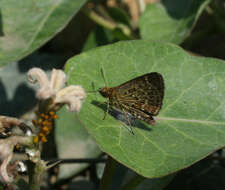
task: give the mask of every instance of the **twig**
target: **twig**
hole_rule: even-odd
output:
[[[107,160],[108,159],[100,158],[78,158],[76,159],[70,158],[66,159],[55,159],[47,160],[47,161],[49,164],[52,163],[60,161],[60,164],[68,164],[83,163],[90,163],[92,164],[106,162]]]

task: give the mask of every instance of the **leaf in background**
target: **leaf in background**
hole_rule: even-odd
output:
[[[115,36],[114,36],[112,31],[104,28],[100,26],[97,25],[92,31],[89,35],[85,43],[82,51],[86,51],[99,46],[105,45],[116,41]]]
[[[220,156],[216,158],[223,158],[223,155],[220,155],[220,153],[225,150],[223,148],[221,151],[217,152],[213,153],[212,156],[210,156],[202,160],[188,168],[178,173],[177,174],[172,181],[167,187],[165,190],[182,189],[183,189],[185,183],[185,189],[189,190],[194,189],[199,190],[203,189],[206,190],[211,190],[215,189],[219,190],[223,190],[225,185],[224,166],[224,159],[215,159],[214,155],[215,156]]]
[[[178,44],[182,43],[184,40],[190,33],[201,13],[211,0],[197,0],[199,1],[193,0],[164,0],[160,3],[149,4],[141,17],[139,22],[141,38],[144,39],[155,40],[163,42],[170,42]]]
[[[118,23],[122,23],[130,27],[131,27],[130,20],[128,13],[124,10],[120,8],[116,7],[109,7],[107,8],[107,12],[111,17],[112,19]]]
[[[0,5],[0,66],[4,65],[13,61],[18,60],[29,54],[33,51],[41,46],[63,29],[70,20],[79,10],[86,0],[78,0],[74,1],[68,0],[34,0],[36,1],[28,0],[1,0]]]
[[[59,114],[60,118],[56,120],[56,140],[58,156],[60,159],[65,158],[94,158],[98,157],[101,153],[100,149],[98,147],[91,137],[80,123],[79,119],[75,117],[74,113],[69,113],[65,108],[61,110],[60,110]],[[70,177],[75,174],[79,172],[83,169],[89,166],[89,164],[87,163],[80,163],[82,164],[77,163],[75,164],[67,164],[60,165],[60,172],[58,177],[61,178],[65,178]]]
[[[137,121],[137,127],[133,127],[134,135],[129,132],[122,122],[117,120],[108,114],[105,120],[102,120],[107,106],[98,104],[107,101],[98,93],[89,93],[81,110],[78,115],[80,120],[94,138],[101,149],[109,154],[115,159],[140,174],[146,177],[158,177],[166,175],[187,167],[225,145],[225,62],[218,59],[194,57],[188,54],[180,48],[171,44],[166,44],[140,40],[138,41],[122,42],[94,49],[83,53],[71,59],[67,62],[66,69],[69,84],[80,84],[84,87],[86,91],[93,91],[92,84],[98,89],[105,86],[104,81],[101,75],[101,67],[104,71],[108,87],[117,86],[129,80],[146,73],[154,72],[158,72],[163,75],[165,82],[165,96],[163,102],[163,106],[157,118],[157,124],[154,126],[150,126],[143,122]]]

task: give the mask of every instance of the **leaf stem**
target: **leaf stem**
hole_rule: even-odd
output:
[[[211,4],[212,16],[213,18],[218,30],[223,33],[225,32],[225,28],[224,19],[225,15],[224,10],[225,8],[223,4],[218,5],[218,3],[214,2]]]

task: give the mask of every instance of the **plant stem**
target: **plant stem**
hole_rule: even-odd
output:
[[[131,190],[136,189],[137,186],[143,182],[146,178],[145,178],[142,176],[138,175],[134,177],[130,180],[129,181],[129,182],[124,185],[121,189],[122,190]]]
[[[42,180],[43,174],[45,171],[46,166],[44,162],[40,159],[38,162],[34,163],[29,161],[28,167],[29,177],[29,189],[32,190],[40,190],[40,188]]]
[[[116,166],[116,161],[112,158],[109,156],[108,155],[108,160],[105,167],[103,176],[100,183],[100,187],[99,190],[110,190],[112,179],[113,176],[115,172]]]

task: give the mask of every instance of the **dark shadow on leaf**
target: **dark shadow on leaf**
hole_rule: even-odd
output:
[[[3,28],[2,19],[1,8],[0,10],[0,37],[4,36]]]
[[[27,73],[31,68],[36,67],[40,68],[46,71],[49,71],[53,69],[53,68],[57,69],[61,69],[63,66],[65,62],[65,57],[59,54],[53,54],[43,53],[39,51],[37,51],[32,54],[26,57],[19,61],[18,66],[19,72],[23,73]]]
[[[22,115],[28,111],[32,109],[37,101],[35,97],[35,93],[33,89],[29,88],[26,84],[20,84],[15,91],[13,98],[10,101],[9,99],[7,96],[7,95],[4,84],[0,80],[0,115],[6,115],[11,116],[18,117]],[[29,101],[29,105],[28,103]]]
[[[7,114],[7,110],[6,110],[8,107],[6,103],[7,101],[7,95],[5,89],[5,87],[1,79],[0,80],[0,113],[1,115],[5,115]]]
[[[12,101],[10,101],[14,110],[14,116],[20,116],[31,110],[36,104],[37,102],[37,100],[35,96],[35,91],[28,86],[27,84],[23,83],[17,87],[13,98]]]
[[[192,20],[193,18],[194,20],[194,14],[197,12],[200,6],[203,2],[205,0],[192,1],[194,0],[162,0],[161,2],[165,7],[169,15],[175,19],[182,19],[188,17],[193,16]]]
[[[149,127],[148,127],[140,121],[136,120],[132,115],[128,113],[124,113],[117,109],[115,109],[110,106],[109,111],[108,109],[108,114],[115,118],[116,119],[121,121],[125,124],[131,127],[136,127],[145,130],[150,131],[153,130]],[[107,104],[105,103],[100,102],[96,101],[93,101],[90,103],[105,111],[105,114],[107,111]],[[102,119],[104,118],[99,118]],[[107,118],[107,115],[106,116]]]

